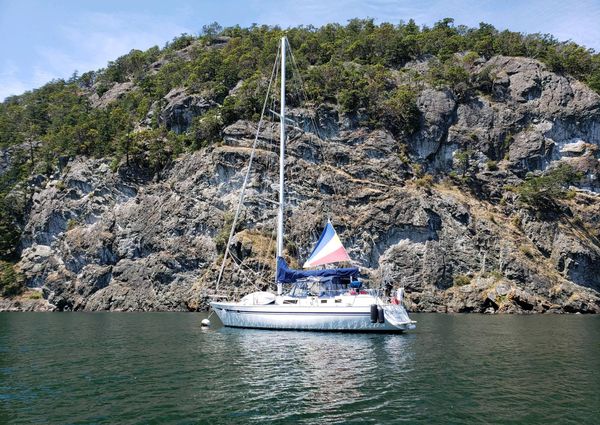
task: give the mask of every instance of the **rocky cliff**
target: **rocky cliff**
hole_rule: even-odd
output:
[[[356,116],[340,114],[334,107],[289,111],[298,123],[289,138],[287,170],[289,205],[286,228],[288,260],[296,264],[304,258],[329,215],[356,264],[375,280],[406,288],[408,308],[413,311],[468,312],[600,312],[600,197],[599,192],[600,96],[576,80],[549,72],[544,65],[530,58],[496,57],[474,61],[468,71],[473,75],[487,74],[479,90],[459,98],[454,92],[425,85],[417,98],[420,128],[409,137],[394,136],[386,131],[359,127]],[[39,176],[29,181],[34,187],[25,221],[18,267],[28,286],[41,291],[50,308],[65,310],[203,310],[214,286],[231,217],[238,198],[256,127],[255,122],[239,121],[224,130],[223,142],[180,157],[155,176],[133,166],[110,167],[110,160],[79,157],[69,161],[50,178]],[[272,140],[278,136],[276,125],[262,131],[246,204],[231,248],[242,272],[232,274],[228,266],[222,289],[231,293],[269,286],[269,277],[257,277],[258,270],[273,274],[273,231],[277,152]],[[528,172],[538,173],[566,162],[584,175],[569,199],[561,200],[553,210],[533,210],[519,203],[518,197],[510,188],[520,184]],[[168,94],[162,119],[181,132],[211,105],[207,101],[182,89]],[[398,76],[399,80],[427,72],[428,61],[409,63]],[[468,163],[458,172],[457,153],[470,151]],[[316,138],[313,122],[329,137],[325,142]],[[9,152],[2,152],[0,170],[10,159]],[[104,94],[116,98],[118,87]],[[95,99],[99,108],[111,100]]]

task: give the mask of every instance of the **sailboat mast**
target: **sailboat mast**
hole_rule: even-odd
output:
[[[281,37],[281,82],[280,105],[280,147],[279,182],[279,204],[277,230],[277,257],[282,257],[283,255],[284,212],[284,186],[285,146],[285,93],[286,41],[286,37]],[[282,295],[282,283],[277,281],[277,291],[278,295]]]

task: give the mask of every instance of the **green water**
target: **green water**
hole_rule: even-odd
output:
[[[541,423],[600,424],[600,316],[499,316],[414,314],[419,329],[407,335],[378,335],[242,330],[214,327],[210,331],[199,327],[203,314],[175,313],[0,313],[0,423],[122,423],[319,423]]]

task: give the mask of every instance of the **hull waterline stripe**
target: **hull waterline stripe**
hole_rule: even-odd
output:
[[[274,312],[266,311],[250,310],[242,311],[244,310],[225,309],[221,308],[219,309],[229,313],[248,314],[261,314],[284,315],[325,315],[329,316],[334,315],[357,316],[363,316],[367,317],[370,316],[370,312]]]
[[[378,329],[374,328],[356,329],[325,329],[327,328],[319,329],[298,328],[282,327],[268,327],[252,326],[230,325],[224,325],[225,327],[241,329],[252,329],[274,331],[287,331],[310,332],[328,332],[351,333],[376,333],[399,334],[403,333],[407,330],[403,329]]]

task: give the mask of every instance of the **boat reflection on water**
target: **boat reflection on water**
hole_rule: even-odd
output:
[[[373,408],[377,407],[390,388],[377,378],[380,373],[396,373],[400,376],[410,371],[415,335],[395,335],[354,333],[294,332],[240,329],[223,327],[217,331],[227,338],[230,350],[235,351],[235,362],[244,366],[238,369],[240,384],[247,386],[248,403],[267,402],[261,413],[272,419],[274,415],[291,420],[298,411],[294,413],[294,405],[302,406],[302,415],[315,412],[332,411],[358,403],[363,411],[370,402],[374,402]],[[271,402],[276,400],[281,396],[289,401],[284,412],[278,411]],[[265,400],[265,391],[268,387],[268,396]]]

